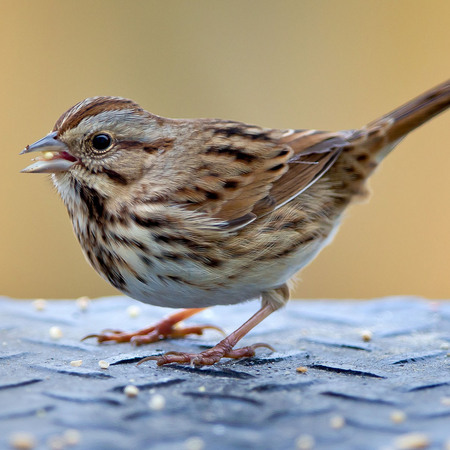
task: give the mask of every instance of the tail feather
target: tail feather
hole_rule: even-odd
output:
[[[376,159],[380,160],[404,137],[410,132],[443,111],[450,107],[450,80],[448,80],[410,101],[389,113],[371,122],[362,129],[356,132],[351,139],[355,144],[363,144],[372,154],[376,154]]]

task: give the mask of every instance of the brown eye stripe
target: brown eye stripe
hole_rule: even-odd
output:
[[[153,153],[160,150],[168,150],[172,148],[174,143],[174,139],[170,138],[162,138],[150,143],[145,143],[143,146],[141,142],[141,144],[144,151],[149,153]]]
[[[127,150],[138,149],[136,150],[142,149],[143,151],[151,154],[163,149],[166,150],[173,148],[174,139],[168,138],[161,138],[151,142],[145,142],[134,140],[123,140],[118,142],[116,146],[117,149],[122,149]]]

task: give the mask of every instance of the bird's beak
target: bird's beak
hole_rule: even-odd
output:
[[[43,138],[28,146],[19,154],[24,154],[34,152],[43,152],[43,154],[34,159],[35,162],[21,171],[24,173],[54,173],[66,171],[78,160],[69,153],[68,148],[64,143],[57,139],[57,132],[51,132]]]

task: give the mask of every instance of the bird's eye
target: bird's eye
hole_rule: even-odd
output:
[[[110,147],[112,140],[111,136],[105,133],[100,133],[95,135],[94,135],[92,139],[92,145],[95,150],[100,151],[104,151]]]

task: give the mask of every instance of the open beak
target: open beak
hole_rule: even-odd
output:
[[[67,170],[78,160],[70,154],[67,146],[56,138],[57,134],[56,132],[51,132],[43,138],[28,146],[19,154],[24,154],[34,152],[42,152],[42,155],[38,156],[34,159],[35,162],[21,171],[24,173],[55,173],[68,171]]]

